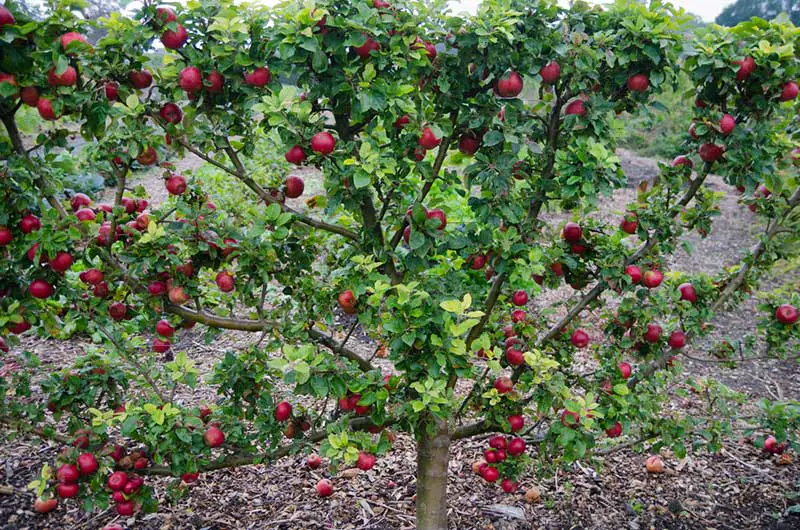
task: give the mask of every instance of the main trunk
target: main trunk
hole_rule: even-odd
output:
[[[425,427],[435,430],[432,434],[423,428],[423,432],[418,435],[417,446],[417,473],[416,514],[417,530],[447,530],[447,476],[449,459],[450,435],[445,421],[433,421]]]

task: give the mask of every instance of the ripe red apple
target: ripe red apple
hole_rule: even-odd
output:
[[[431,209],[426,212],[426,219],[438,219],[440,222],[439,226],[436,227],[437,230],[444,230],[447,224],[446,215],[443,210],[439,209]]]
[[[644,339],[648,342],[653,343],[657,343],[660,339],[662,328],[656,324],[648,324],[647,329],[644,335]]]
[[[82,475],[89,475],[97,471],[98,467],[98,463],[95,457],[92,453],[83,453],[78,457],[77,462],[79,470]]]
[[[194,66],[188,66],[181,70],[179,74],[179,86],[187,93],[192,94],[201,90],[203,86],[201,70]]]
[[[321,479],[317,484],[315,488],[317,493],[321,497],[330,497],[333,493],[333,485],[329,480],[325,479]]]
[[[512,298],[512,303],[517,306],[525,306],[528,302],[528,295],[526,291],[522,290],[518,290],[513,293]]]
[[[10,325],[8,329],[10,333],[18,335],[22,334],[31,329],[32,325],[27,321],[23,320],[24,321],[14,324]]]
[[[494,89],[497,95],[504,98],[513,98],[518,96],[523,90],[523,81],[521,76],[515,71],[510,71],[503,77],[497,80]]]
[[[109,313],[112,319],[119,321],[125,318],[127,312],[127,308],[125,304],[120,302],[113,302],[109,307]]]
[[[0,246],[5,246],[10,244],[13,239],[13,235],[10,229],[4,226],[0,226]]]
[[[336,144],[335,138],[329,133],[325,131],[316,133],[312,138],[310,144],[313,151],[321,155],[328,155],[334,151]]]
[[[109,294],[109,288],[106,282],[102,281],[94,286],[93,291],[94,296],[100,298],[106,298]]]
[[[410,116],[406,114],[407,115],[404,115],[399,118],[394,122],[393,127],[397,129],[401,129],[410,122]]]
[[[494,387],[498,393],[502,394],[510,392],[513,388],[513,382],[511,378],[507,376],[501,376],[496,379],[494,383]]]
[[[159,281],[153,281],[148,284],[148,292],[153,296],[161,296],[167,293],[167,284],[163,282]]]
[[[578,348],[586,348],[589,343],[589,337],[587,333],[581,329],[577,329],[572,335],[570,340],[573,345]]]
[[[317,454],[312,454],[307,457],[306,462],[307,467],[311,469],[315,469],[319,468],[322,463],[321,459]]]
[[[82,222],[92,222],[96,220],[96,213],[92,210],[88,208],[84,208],[77,211],[75,215],[78,220]]]
[[[60,41],[63,49],[66,50],[69,44],[76,41],[84,44],[88,44],[88,43],[85,37],[79,33],[75,32],[67,32],[60,37]]]
[[[715,162],[721,159],[724,154],[724,148],[715,144],[711,143],[702,144],[698,150],[698,152],[701,158],[704,162]]]
[[[514,457],[518,456],[522,454],[526,451],[526,444],[522,438],[514,438],[508,443],[507,452],[510,456]]]
[[[199,476],[199,472],[195,472],[191,473],[185,473],[181,475],[181,478],[183,482],[187,484],[192,483],[198,480]]]
[[[37,109],[41,118],[48,121],[53,121],[58,119],[58,117],[53,109],[52,103],[50,99],[44,98],[39,98],[37,105]]]
[[[583,100],[577,99],[569,103],[565,108],[565,115],[571,115],[584,116],[587,114],[587,110]]]
[[[118,90],[119,86],[118,83],[111,81],[104,83],[104,93],[106,97],[109,101],[118,101]]]
[[[359,453],[356,465],[360,470],[366,471],[370,470],[376,463],[376,459],[375,455],[361,451]]]
[[[154,352],[159,353],[165,353],[169,351],[171,347],[171,343],[169,341],[163,340],[159,338],[154,338],[151,347]]]
[[[724,114],[720,121],[720,129],[723,135],[727,136],[734,130],[736,125],[736,121],[734,117],[729,114]]]
[[[784,304],[779,306],[776,310],[775,315],[776,319],[782,324],[787,325],[791,325],[798,321],[798,310],[793,306],[789,304]]]
[[[618,369],[623,379],[628,379],[632,373],[632,368],[630,364],[626,362],[623,362],[618,365]]]
[[[91,203],[91,199],[87,195],[83,193],[76,193],[71,197],[70,202],[71,208],[75,211],[85,207],[89,207]]]
[[[668,343],[671,348],[676,350],[684,347],[686,343],[686,338],[685,334],[681,331],[675,331],[669,336]]]
[[[515,482],[508,478],[504,478],[501,483],[501,487],[503,491],[509,494],[515,493],[517,490],[519,485],[518,482]]]
[[[642,92],[642,93],[647,91],[649,87],[649,80],[647,75],[643,74],[636,74],[629,77],[626,84],[628,89],[631,91]]]
[[[176,21],[177,17],[173,10],[165,7],[159,7],[157,10],[156,19],[160,24],[165,25]]]
[[[165,182],[165,186],[169,193],[176,196],[181,195],[186,191],[187,187],[187,183],[185,177],[181,176],[182,175],[172,174]]]
[[[291,417],[292,411],[292,405],[285,401],[281,401],[283,402],[278,403],[275,409],[274,414],[275,419],[280,422],[287,421]]]
[[[186,41],[188,37],[188,34],[184,26],[178,24],[175,30],[166,30],[161,36],[161,41],[166,48],[175,50],[181,47]]]
[[[505,437],[501,435],[496,435],[489,438],[488,444],[491,448],[496,449],[505,449],[507,445],[507,441]]]
[[[376,41],[370,36],[364,35],[366,39],[363,45],[353,47],[353,49],[358,56],[362,59],[369,59],[371,52],[380,50],[380,44]]]
[[[134,88],[139,89],[144,89],[149,87],[152,83],[152,76],[149,71],[145,70],[138,71],[133,71],[129,73],[129,79]]]
[[[67,484],[71,484],[75,483],[79,480],[80,474],[78,467],[72,464],[63,464],[57,468],[56,473],[56,478],[59,483]]]
[[[468,261],[472,270],[479,270],[483,268],[486,264],[487,260],[486,256],[482,254],[477,254],[469,257]]]
[[[512,322],[517,323],[522,322],[526,320],[527,316],[526,312],[523,310],[516,310],[512,312],[511,316]]]
[[[511,432],[516,432],[522,429],[524,425],[524,417],[521,415],[512,415],[507,418],[511,428]]]
[[[289,176],[285,182],[285,196],[289,198],[296,198],[301,196],[304,190],[304,183],[303,179],[297,176]]]
[[[577,224],[573,222],[567,222],[562,231],[562,238],[569,242],[576,242],[580,240],[582,236],[582,231],[581,227]]]
[[[297,145],[295,145],[286,152],[285,157],[286,161],[293,164],[297,165],[301,165],[304,161],[306,159],[306,155],[301,147]]]
[[[784,453],[788,445],[786,442],[781,443],[779,444],[774,436],[770,435],[765,439],[764,444],[764,450],[772,454],[780,454]]]
[[[684,155],[680,155],[675,158],[672,163],[673,167],[685,166],[693,169],[693,163],[691,159]]]
[[[116,504],[116,509],[117,513],[121,516],[126,517],[132,516],[135,512],[136,508],[136,504],[131,500],[126,501],[122,502]]]
[[[693,122],[692,122],[689,127],[688,131],[693,140],[697,140],[698,138],[695,127],[695,123]]]
[[[216,279],[216,283],[219,289],[223,292],[229,292],[233,291],[235,287],[233,275],[227,271],[222,271],[217,274]]]
[[[28,214],[23,216],[19,224],[19,228],[23,233],[27,234],[32,232],[37,231],[41,228],[41,223],[38,217],[32,214]]]
[[[539,73],[542,78],[543,82],[547,84],[552,84],[556,83],[560,76],[560,67],[558,63],[554,61],[551,61],[541,68]]]
[[[33,107],[37,106],[39,99],[39,92],[37,88],[32,86],[28,86],[21,89],[20,93],[20,97],[24,104],[28,106]]]
[[[391,4],[382,0],[373,0],[372,2],[373,6],[377,9],[387,9],[391,7]]]
[[[205,88],[207,92],[212,93],[222,93],[224,90],[224,77],[217,71],[212,71],[206,75],[205,80]]]
[[[519,366],[524,364],[524,354],[520,351],[513,348],[508,348],[505,353],[505,357],[508,363],[513,366]]]
[[[86,283],[90,285],[95,285],[103,281],[104,276],[102,272],[96,269],[90,269],[85,271],[80,274],[80,279]]]
[[[736,81],[743,81],[747,79],[756,68],[756,64],[753,58],[747,55],[743,60],[739,61],[734,61],[734,64],[738,64],[739,68],[736,74]]]
[[[800,88],[795,81],[789,81],[783,85],[781,94],[780,99],[782,102],[791,101],[797,98]]]
[[[356,311],[356,298],[352,290],[345,290],[339,294],[338,298],[338,302],[341,308],[345,313],[350,314],[354,314]]]
[[[616,422],[615,422],[613,426],[607,429],[606,430],[607,435],[611,438],[615,438],[620,436],[622,433],[622,426],[618,421]]]
[[[29,287],[29,292],[33,297],[41,299],[45,299],[49,297],[53,294],[54,290],[52,286],[45,280],[37,279],[32,282]]]
[[[64,272],[70,268],[73,262],[73,258],[69,253],[65,252],[59,252],[49,263],[51,268],[55,271],[60,272]]]
[[[425,127],[418,141],[418,145],[424,149],[429,150],[436,148],[441,142],[441,139],[436,137],[435,133],[428,127]]]
[[[183,117],[183,113],[179,106],[174,103],[167,103],[159,110],[159,115],[162,119],[168,123],[175,124],[180,123]]]
[[[639,267],[634,265],[628,265],[625,269],[625,274],[629,276],[633,284],[638,284],[642,279],[642,273]]]
[[[56,487],[56,493],[59,497],[64,498],[68,498],[75,497],[79,492],[79,485],[75,483],[59,483]]]
[[[643,284],[648,288],[656,288],[662,283],[663,279],[663,275],[658,269],[652,269],[647,271],[643,273],[642,280]]]
[[[484,458],[487,463],[492,464],[497,462],[497,451],[492,449],[487,449],[483,451],[484,457]]]
[[[176,329],[166,320],[161,319],[156,325],[155,329],[156,333],[164,337],[172,337]]]
[[[7,25],[13,25],[16,23],[15,18],[11,12],[4,6],[0,6],[0,29]]]
[[[48,513],[54,510],[57,506],[58,502],[56,498],[51,498],[46,500],[39,497],[34,501],[34,511],[37,513]],[[0,28],[2,25],[2,11],[4,8],[0,7]]]
[[[692,284],[687,282],[680,285],[678,289],[680,293],[680,299],[687,301],[693,304],[697,301],[697,296],[694,288]]]
[[[211,448],[215,448],[221,446],[224,442],[225,438],[224,434],[218,427],[212,426],[204,433],[204,441],[207,446]]]
[[[157,154],[155,150],[151,146],[147,146],[145,150],[139,153],[136,159],[139,164],[145,166],[152,165],[157,162]]]
[[[627,211],[620,224],[622,231],[628,234],[635,234],[637,230],[638,226],[638,217],[635,213]]]
[[[459,142],[459,151],[465,155],[470,156],[474,155],[480,147],[481,143],[479,139],[472,133],[465,133],[460,136]]]
[[[487,482],[494,483],[499,477],[499,472],[496,467],[491,466],[487,466],[482,472],[482,476]]]
[[[245,74],[244,79],[245,84],[257,87],[263,87],[270,83],[271,79],[271,72],[267,66],[254,68],[254,70]]]

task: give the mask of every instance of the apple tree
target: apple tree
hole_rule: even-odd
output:
[[[372,0],[287,2],[271,9],[219,0],[197,0],[186,6],[147,2],[132,18],[116,14],[92,23],[74,14],[71,2],[49,2],[46,20],[30,20],[11,2],[0,10],[0,115],[4,127],[0,219],[1,348],[15,357],[15,370],[1,380],[0,420],[12,431],[63,441],[66,449],[35,483],[42,512],[55,506],[48,497],[73,498],[89,510],[114,506],[121,516],[156,509],[150,475],[192,482],[202,473],[318,451],[331,465],[370,469],[392,446],[394,430],[411,433],[417,444],[417,527],[446,529],[446,482],[451,442],[493,433],[477,473],[511,493],[536,459],[546,468],[590,457],[620,435],[685,454],[688,448],[717,450],[736,419],[735,406],[714,420],[661,414],[685,348],[694,342],[729,364],[753,355],[759,335],[775,356],[791,356],[800,337],[797,293],[766,298],[757,334],[740,342],[709,343],[713,315],[753,291],[772,262],[796,255],[800,225],[796,126],[800,32],[785,21],[751,21],[730,29],[712,26],[689,43],[682,29],[688,17],[666,4],[560,8],[549,1],[485,0],[476,16],[451,16],[442,2]],[[637,197],[613,222],[601,215],[604,201],[627,181],[614,150],[627,114],[652,111],[654,97],[683,72],[691,79],[696,106],[682,154],[639,187]],[[741,193],[763,232],[736,264],[709,275],[666,270],[685,233],[709,234],[722,195],[704,184],[712,171]],[[250,347],[224,352],[207,381],[219,394],[213,405],[185,399],[199,383],[196,364],[176,345],[181,334],[198,323],[210,339],[224,329],[254,333]],[[83,194],[65,193],[56,161],[79,134],[84,161],[116,182],[112,200],[103,204]],[[763,417],[749,419],[758,441],[776,452],[797,441],[797,404],[763,402]],[[25,334],[89,343],[74,365],[46,375],[26,347]],[[156,205],[134,181],[135,168],[162,173],[168,200]],[[21,134],[17,122],[35,108],[43,123],[35,138]],[[571,293],[554,303],[530,305],[543,292],[567,286]],[[308,174],[315,167],[325,188],[312,196]],[[375,347],[371,354],[353,346],[356,331]],[[179,169],[190,155],[206,163],[197,171]],[[332,495],[335,484],[325,478],[316,487],[320,496]],[[82,36],[99,27],[105,36],[92,44]]]

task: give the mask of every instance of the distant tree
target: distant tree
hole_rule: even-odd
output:
[[[725,26],[733,26],[742,21],[748,20],[753,17],[758,17],[769,20],[773,19],[782,12],[788,13],[792,22],[796,26],[800,26],[800,4],[795,0],[736,0],[735,2],[727,6],[716,19],[716,23]]]

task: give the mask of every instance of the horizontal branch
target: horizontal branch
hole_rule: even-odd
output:
[[[169,312],[190,321],[200,323],[214,328],[250,332],[261,332],[268,329],[276,329],[280,327],[280,323],[272,320],[258,320],[226,318],[200,311],[195,311],[182,306],[167,304],[164,308]],[[335,354],[340,355],[356,363],[362,371],[369,371],[374,369],[371,363],[355,352],[339,344],[333,337],[315,329],[311,328],[307,332],[311,340],[328,348]]]

